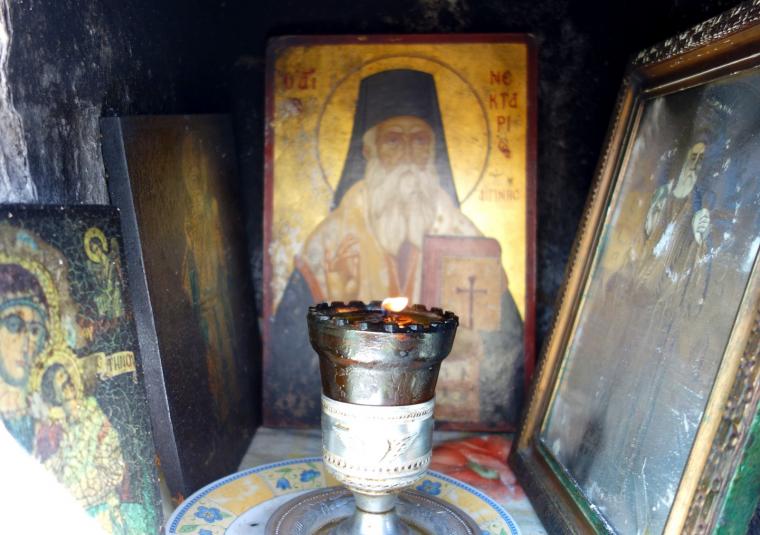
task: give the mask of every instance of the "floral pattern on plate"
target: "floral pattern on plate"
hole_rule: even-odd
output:
[[[334,484],[334,480],[326,474],[320,457],[285,461],[264,465],[230,475],[201,489],[182,503],[166,523],[166,534],[221,535],[234,520],[248,510],[271,498],[298,491],[315,489]],[[520,530],[510,515],[500,505],[477,489],[450,477],[429,471],[415,487],[418,491],[427,493],[450,502],[467,512],[479,524],[483,535],[520,535]]]

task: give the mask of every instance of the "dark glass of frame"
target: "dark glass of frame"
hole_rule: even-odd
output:
[[[626,74],[604,154],[575,246],[554,325],[510,461],[549,532],[664,533],[744,532],[760,493],[760,417],[757,410],[760,397],[760,265],[760,7],[755,3],[741,6],[638,55]]]

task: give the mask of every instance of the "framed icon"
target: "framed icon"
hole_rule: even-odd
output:
[[[118,210],[105,206],[54,206],[4,205],[0,210],[0,421],[18,443],[47,469],[93,519],[107,532],[140,535],[154,534],[160,530],[162,515],[154,445],[143,373],[125,267]]]
[[[760,493],[757,440],[760,392],[760,268],[757,261],[760,244],[760,131],[760,11],[756,5],[745,4],[638,55],[624,79],[614,122],[576,246],[554,328],[547,343],[529,406],[510,461],[548,531],[666,533],[745,532]]]
[[[533,361],[534,311],[536,62],[534,40],[527,35],[282,37],[270,42],[268,57],[265,208],[263,421],[268,425],[316,425],[319,417],[319,376],[316,357],[308,343],[304,314],[310,302],[382,299],[389,296],[406,296],[412,301],[453,310],[463,318],[451,356],[442,369],[437,392],[436,418],[444,428],[505,430],[516,426]]]
[[[236,469],[247,448],[257,424],[258,352],[242,214],[237,202],[237,167],[231,125],[227,116],[118,117],[102,119],[103,151],[111,199],[122,210],[126,256],[131,274],[139,338],[145,363],[147,387],[161,466],[174,500],[178,502],[204,485]]]

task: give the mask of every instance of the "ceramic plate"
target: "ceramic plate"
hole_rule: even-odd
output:
[[[233,474],[208,485],[185,500],[169,519],[166,526],[166,535],[183,534],[206,535],[262,535],[269,516],[279,505],[305,491],[338,485],[338,483],[324,468],[320,457],[313,457],[268,464]],[[513,519],[502,507],[478,490],[453,478],[434,472],[428,472],[415,489],[430,494],[454,504],[469,514],[479,524],[483,535],[519,535],[520,531]]]

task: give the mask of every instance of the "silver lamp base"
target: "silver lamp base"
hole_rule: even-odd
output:
[[[384,513],[370,513],[357,508],[353,494],[344,487],[334,487],[314,491],[298,497],[284,504],[273,513],[266,527],[266,535],[362,535],[380,533],[387,535],[479,535],[481,531],[472,519],[460,509],[437,498],[411,490],[404,491],[399,494],[394,509]]]

